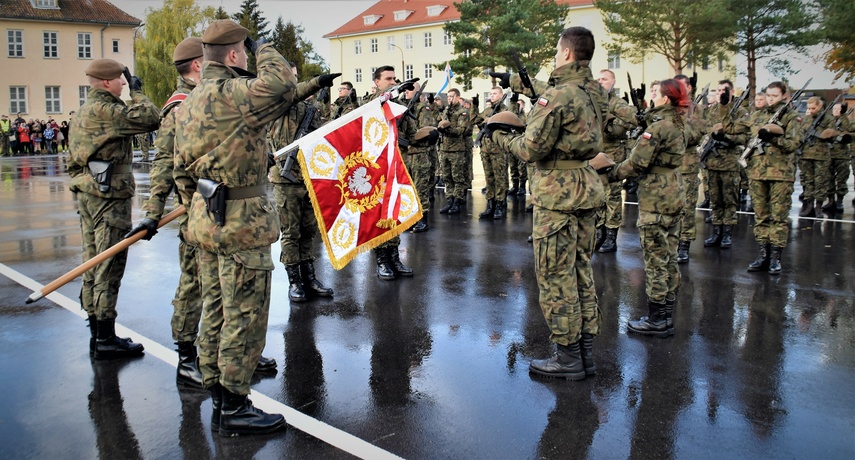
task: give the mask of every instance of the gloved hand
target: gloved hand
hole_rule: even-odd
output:
[[[711,132],[711,137],[716,140],[720,140],[721,141],[726,140],[726,137],[722,123],[717,123],[712,127]]]
[[[327,87],[328,88],[333,86],[333,80],[338,77],[342,75],[342,73],[334,73],[330,74],[325,74],[318,77],[319,84],[323,87]]]
[[[476,95],[472,97],[472,105],[477,112],[479,105],[479,97],[476,93]]]
[[[731,97],[729,88],[725,88],[725,89],[719,97],[719,101],[721,105],[726,105],[730,103]]]
[[[772,140],[784,134],[783,128],[776,124],[767,124],[761,128],[758,132],[758,137],[762,140],[767,142]]]
[[[494,72],[489,72],[489,76],[495,78],[499,79],[499,86],[505,89],[510,88],[510,79],[511,75],[510,73]]]
[[[510,98],[510,102],[513,104],[516,104],[519,100],[519,93],[513,92]]]
[[[245,49],[249,54],[255,56],[258,50],[263,44],[267,43],[267,40],[263,37],[256,41],[251,38],[248,35],[244,41]]]
[[[273,153],[268,151],[267,153],[268,161],[268,170],[274,166],[276,165],[275,157],[274,157]]]
[[[438,141],[440,136],[440,132],[437,130],[433,130],[428,136],[427,140],[428,144],[432,146],[437,144]]]
[[[429,104],[433,105],[434,103],[434,94],[432,93],[427,93],[427,99],[429,103]]]
[[[130,91],[140,91],[143,84],[142,80],[135,76],[132,76],[128,68],[126,66],[123,71],[123,74],[128,84]]]
[[[139,232],[146,231],[146,235],[141,238],[145,240],[150,240],[157,233],[158,221],[149,218],[145,218],[135,227],[128,233],[123,237],[126,239],[130,237]]]

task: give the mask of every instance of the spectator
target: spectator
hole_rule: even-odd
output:
[[[28,123],[29,125],[29,136],[31,144],[31,153],[38,154],[41,150],[41,123],[37,120],[30,119]]]
[[[20,123],[17,128],[18,132],[18,152],[26,155],[30,153],[32,146],[31,142],[29,125],[26,123]]]
[[[60,132],[58,139],[60,146],[62,151],[68,151],[68,125],[67,121],[61,121]]]

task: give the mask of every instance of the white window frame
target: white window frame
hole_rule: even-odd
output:
[[[90,89],[90,85],[79,85],[78,88],[79,105],[82,106],[88,99],[88,93]]]
[[[59,50],[58,43],[58,31],[43,31],[43,57],[46,59],[59,59],[58,50]]]
[[[411,34],[405,34],[405,49],[413,49],[413,34],[409,33]]]
[[[396,46],[395,41],[395,37],[393,36],[388,36],[387,39],[387,50],[391,52],[394,51]]]
[[[354,54],[358,55],[363,53],[362,52],[361,40],[355,40],[354,43]]]
[[[45,110],[47,114],[62,114],[61,99],[61,86],[45,86]]]
[[[77,32],[77,47],[78,59],[92,59],[92,34],[89,32]]]
[[[608,63],[607,68],[611,70],[616,70],[620,69],[621,61],[620,63],[621,54],[619,49],[614,51],[609,51],[607,57],[607,61]]]
[[[8,47],[7,56],[11,58],[24,58],[24,31],[16,29],[7,29],[7,41]]]
[[[370,47],[371,53],[377,53],[379,50],[379,40],[376,38],[371,38],[370,41]]]
[[[29,113],[28,110],[27,86],[9,86],[10,102],[9,113],[12,114],[20,113],[25,114]]]
[[[443,45],[451,45],[453,44],[453,40],[450,32],[448,31],[444,31],[443,38]]]
[[[36,8],[45,9],[53,8],[54,9],[58,9],[57,2],[57,0],[36,0],[35,5]]]
[[[432,32],[424,32],[423,36],[424,38],[424,48],[428,48],[432,47]]]
[[[432,78],[433,68],[431,64],[425,64],[424,67],[424,74],[426,79],[428,78]]]
[[[405,76],[405,80],[409,80],[414,78],[414,66],[411,64],[406,64],[405,67],[404,72]]]
[[[361,68],[357,68],[356,70],[355,68],[355,77],[354,79],[356,83],[361,83],[362,81],[362,70]]]
[[[720,72],[724,72],[725,68],[724,58],[719,58],[718,61],[718,71]]]

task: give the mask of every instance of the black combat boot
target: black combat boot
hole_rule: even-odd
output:
[[[436,176],[435,181],[435,187],[438,188],[444,188],[445,186],[443,179],[441,176]]]
[[[665,315],[665,303],[658,303],[648,300],[649,315],[645,317],[641,317],[638,321],[627,321],[627,331],[638,333],[644,335],[651,335],[659,337],[666,337],[670,335],[668,331]]]
[[[835,196],[836,195],[832,194],[828,196],[827,203],[821,206],[822,211],[826,212],[827,213],[831,213],[835,211],[836,210],[835,203]]]
[[[488,199],[487,202],[487,206],[485,210],[479,214],[479,219],[488,218],[488,217],[492,217],[495,207],[495,200],[493,199]]]
[[[592,346],[594,335],[587,333],[581,333],[581,356],[585,373],[588,376],[596,374],[596,367],[593,356]]]
[[[705,190],[704,195],[704,201],[703,201],[697,206],[701,208],[709,209],[710,205],[710,201],[709,192]]]
[[[316,277],[312,260],[300,262],[300,273],[302,277],[304,289],[314,295],[322,297],[333,297],[334,293],[332,289],[325,287]]]
[[[769,264],[768,273],[771,275],[778,275],[782,272],[781,259],[781,255],[783,248],[776,246],[771,246],[771,253],[769,257]]]
[[[452,198],[448,198],[447,203],[438,211],[442,214],[445,214],[449,212],[450,209],[454,206],[455,202],[455,197],[450,197]]]
[[[580,341],[568,346],[561,345],[557,345],[557,352],[549,358],[540,360],[533,360],[530,364],[529,370],[533,373],[548,377],[566,378],[572,380],[579,380],[584,379],[586,374],[582,359]]]
[[[222,400],[222,387],[219,383],[215,383],[210,389],[212,404],[211,431],[215,432],[219,432],[223,398]]]
[[[814,203],[812,199],[808,199],[803,201],[802,207],[799,213],[799,217],[815,217]]]
[[[689,261],[689,251],[691,242],[682,240],[678,244],[677,263],[685,263]]]
[[[129,358],[143,355],[144,348],[142,344],[134,343],[130,338],[120,338],[115,335],[115,320],[97,320],[97,335],[96,346],[94,356],[95,359],[108,359]]]
[[[500,200],[502,201],[497,201],[494,210],[492,217],[495,220],[504,219],[506,214],[506,210],[507,202],[506,200]]]
[[[664,315],[668,332],[668,335],[673,335],[674,331],[673,320],[673,311],[676,301],[676,297],[670,300],[666,298],[664,308]]]
[[[616,252],[616,240],[618,229],[616,228],[606,228],[606,235],[604,241],[597,252],[604,253]]]
[[[507,192],[508,195],[516,195],[520,189],[519,185],[519,180],[513,180],[512,182],[512,186]]]
[[[760,244],[760,249],[758,257],[748,266],[748,271],[753,272],[767,270],[769,266],[769,253],[768,244]]]
[[[837,198],[835,204],[835,210],[836,210],[838,214],[842,214],[844,210],[843,201],[843,195],[837,195]]]
[[[219,435],[226,437],[242,435],[254,435],[271,433],[285,429],[287,425],[283,416],[279,414],[269,414],[254,407],[247,395],[240,395],[233,393],[224,387],[221,387],[222,401],[219,429]]]
[[[411,232],[414,233],[421,233],[426,231],[430,228],[429,227],[427,223],[427,219],[426,212],[421,219],[412,227]]]
[[[394,280],[395,276],[388,252],[388,248],[376,248],[374,250],[377,262],[377,273],[378,277],[384,280]]]
[[[453,214],[457,214],[461,212],[461,208],[464,204],[462,199],[456,198],[454,198],[453,201],[452,205],[448,212],[449,215]]]
[[[532,202],[525,207],[525,211],[528,212],[533,212],[534,205]],[[852,202],[855,203],[855,200]]]
[[[526,182],[525,180],[521,180],[519,189],[516,193],[516,196],[524,196],[527,194],[526,187]]]
[[[261,355],[258,362],[253,375],[266,376],[274,375],[278,372],[277,369],[277,363],[275,359],[262,356]]]
[[[176,378],[176,382],[179,386],[183,386],[196,389],[203,389],[203,377],[197,366],[196,360],[197,356],[197,352],[193,342],[187,341],[185,342],[176,342],[178,355],[178,361]]]
[[[596,231],[594,251],[598,251],[602,245],[605,239],[606,235],[605,225],[601,225],[596,227]]]
[[[722,235],[720,243],[720,248],[730,248],[732,245],[732,225],[725,224],[723,227]]]
[[[722,238],[722,225],[714,225],[713,232],[711,236],[704,240],[704,247],[710,247],[719,246],[721,242]]]
[[[400,257],[399,250],[397,246],[387,248],[392,268],[396,275],[411,277],[413,276],[413,270],[405,265],[401,262]]]
[[[289,291],[288,295],[291,302],[303,302],[307,300],[302,278],[300,272],[300,266],[297,264],[290,264],[285,265],[286,271],[289,281]]]
[[[97,334],[97,317],[94,315],[89,315],[87,319],[90,332],[90,337],[89,348],[90,356],[94,356],[96,348]]]

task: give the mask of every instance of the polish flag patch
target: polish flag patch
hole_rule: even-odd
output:
[[[542,97],[538,99],[537,104],[543,107],[545,107],[548,105],[549,101],[543,97]]]
[[[643,138],[648,139],[648,140],[652,138],[652,135],[648,132],[644,132],[642,135]]]

